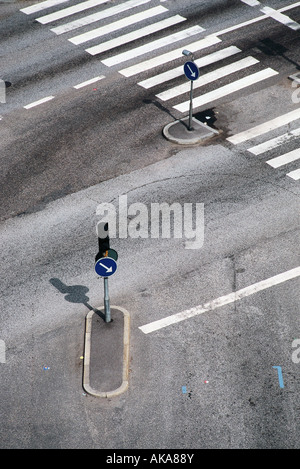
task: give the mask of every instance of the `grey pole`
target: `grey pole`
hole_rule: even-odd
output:
[[[188,130],[191,131],[193,130],[192,125],[193,106],[193,81],[191,80],[190,97],[190,102],[189,115],[189,119]]]
[[[108,283],[108,279],[106,276],[104,279],[104,299],[105,317],[105,322],[107,323],[111,322],[110,305],[109,298]]]
[[[193,98],[193,80],[191,80],[190,97],[189,117],[188,130],[191,131],[193,130],[192,125],[193,104],[192,102]],[[182,52],[183,55],[190,58],[193,63],[194,61],[194,56],[192,52],[186,49],[185,48]]]

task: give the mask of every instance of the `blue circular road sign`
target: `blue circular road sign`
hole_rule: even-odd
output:
[[[185,75],[189,80],[193,81],[198,79],[199,77],[199,70],[197,66],[194,62],[190,61],[189,61],[184,64],[184,71]]]
[[[117,269],[117,265],[116,261],[112,258],[108,257],[103,257],[103,258],[98,259],[95,265],[95,270],[98,275],[105,278],[110,276],[114,274]]]

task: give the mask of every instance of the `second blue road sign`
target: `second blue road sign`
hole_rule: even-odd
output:
[[[99,259],[98,259],[95,265],[95,270],[97,274],[101,277],[107,278],[115,273],[117,269],[117,265],[116,261],[112,258],[108,257],[103,257]]]

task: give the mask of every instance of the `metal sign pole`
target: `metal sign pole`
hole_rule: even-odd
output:
[[[108,283],[108,279],[106,276],[104,279],[104,301],[105,317],[105,321],[106,323],[111,322],[110,305],[109,298]]]
[[[188,130],[191,131],[193,130],[192,124],[193,110],[193,81],[199,78],[199,70],[197,66],[194,61],[194,57],[192,52],[188,50],[184,49],[182,52],[182,54],[190,58],[191,61],[186,62],[184,66],[184,72],[186,77],[191,81],[190,94],[189,116],[188,126]]]
[[[193,106],[193,81],[191,80],[190,97],[189,117],[189,119],[188,130],[191,131],[193,130],[192,125]]]

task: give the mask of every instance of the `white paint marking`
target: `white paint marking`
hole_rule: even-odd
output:
[[[143,28],[136,30],[124,35],[92,47],[85,50],[92,55],[96,55],[111,49],[133,41],[151,34],[179,23],[187,19],[179,15],[175,15],[164,20],[157,22]],[[110,59],[111,63],[120,63],[113,57]],[[147,48],[147,45],[143,47]],[[118,55],[114,57],[119,57]]]
[[[68,2],[70,0],[48,0],[41,2],[22,9],[20,11],[28,15],[34,13],[35,13],[59,4]]]
[[[258,0],[240,0],[244,3],[250,6],[257,6],[261,4]]]
[[[5,341],[1,339],[0,342],[0,363],[6,363],[6,346]]]
[[[288,173],[287,172],[287,176],[288,176],[293,179],[295,180],[299,180],[300,178],[300,169],[298,169],[293,171],[292,171]]]
[[[47,24],[54,21],[61,19],[74,14],[102,4],[107,2],[107,0],[88,0],[72,6],[44,16],[35,19],[39,22],[43,24]]]
[[[86,86],[94,83],[105,78],[105,76],[101,75],[102,76],[98,76],[81,83],[74,86],[75,89],[79,89]]]
[[[289,163],[295,161],[300,158],[300,149],[296,149],[296,150],[291,151],[275,158],[271,159],[265,162],[274,168],[277,168],[284,165]]]
[[[142,21],[149,18],[159,15],[168,11],[167,9],[161,6],[158,6],[138,13],[134,15],[131,15],[115,22],[106,25],[92,30],[82,34],[69,39],[70,42],[77,45],[88,41],[102,36],[114,31],[124,28],[128,26]]]
[[[259,63],[259,61],[252,57],[247,57],[245,58],[233,63],[217,69],[213,71],[199,77],[199,79],[194,81],[194,90],[219,79],[241,70]],[[190,91],[190,82],[186,82],[182,84],[160,93],[155,96],[164,101],[171,99],[182,94]]]
[[[137,84],[147,89],[180,76],[183,76],[183,65],[154,76],[142,81]],[[213,53],[203,57],[195,60],[196,65],[200,68],[223,59],[242,51],[234,46],[231,46],[227,48]],[[186,49],[191,50],[187,46]]]
[[[270,17],[294,30],[298,30],[300,29],[300,25],[287,16],[269,7],[264,7],[260,9],[263,13],[264,13],[269,17]]]
[[[248,149],[248,151],[255,155],[259,155],[263,153],[273,149],[288,142],[296,137],[300,137],[300,128],[299,128],[274,138],[255,146]]]
[[[24,106],[25,109],[29,109],[33,107],[37,106],[53,99],[55,97],[53,96],[50,96],[43,98],[37,101],[36,101]]]
[[[198,97],[193,99],[193,105],[194,109],[203,105],[224,97],[228,95],[252,85],[269,78],[279,73],[271,68],[268,68],[250,75],[224,86]],[[190,102],[189,100],[173,107],[181,112],[186,112],[189,108]]]
[[[300,108],[295,110],[259,125],[228,138],[226,139],[234,144],[238,144],[257,137],[261,135],[276,129],[292,122],[300,118]]]
[[[246,27],[260,21],[267,19],[269,17],[264,14],[264,15],[255,18],[242,23],[237,24],[223,30],[216,32],[215,34],[219,36],[233,31],[241,28]],[[296,7],[300,6],[300,1],[295,3],[279,9],[278,12],[282,12],[287,11],[291,9],[298,8]]]
[[[127,77],[135,75],[151,69],[182,57],[182,51],[184,47],[192,52],[196,52],[210,46],[221,42],[221,40],[215,36],[208,36],[205,38],[200,40],[183,46],[179,48],[161,55],[157,56],[145,61],[129,67],[128,67],[118,72]],[[231,46],[223,50],[225,55],[223,57],[227,57],[241,51],[236,46]],[[210,55],[203,57],[197,61],[197,66],[199,60],[205,61],[207,56],[207,61],[205,65],[215,62],[214,54],[219,54],[223,51],[218,51]],[[178,76],[177,72],[173,77],[180,76],[183,70],[182,66],[172,70],[181,70],[181,72]],[[217,60],[220,60],[222,57],[221,57]]]
[[[128,10],[150,2],[152,0],[131,0],[124,3],[106,9],[73,21],[57,27],[52,28],[51,31],[56,33],[58,35],[93,23],[118,14]]]
[[[300,276],[300,266],[265,280],[261,281],[247,287],[218,298],[212,301],[167,317],[147,324],[138,328],[146,334],[153,332],[160,329],[207,312],[213,311],[215,309],[242,299],[276,285],[278,285],[292,279],[296,278]]]
[[[199,32],[199,26],[194,26],[187,29],[162,38],[131,50],[122,54],[118,55],[102,61],[103,64],[110,66],[135,58],[139,56],[158,49],[168,45],[187,38]]]

